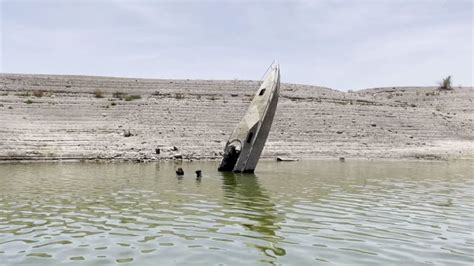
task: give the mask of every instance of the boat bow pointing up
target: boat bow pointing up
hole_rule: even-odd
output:
[[[279,65],[272,65],[272,69],[265,79],[256,93],[245,115],[236,128],[235,128],[226,144],[223,157],[218,170],[221,171],[246,172],[254,172],[269,133],[275,113],[278,101],[280,85],[280,72]]]

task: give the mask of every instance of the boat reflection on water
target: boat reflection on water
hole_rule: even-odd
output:
[[[235,174],[231,172],[222,172],[223,182],[224,198],[225,200],[224,205],[230,210],[229,214],[243,221],[239,224],[250,231],[259,235],[250,234],[246,236],[253,239],[257,238],[266,241],[269,245],[260,245],[247,243],[248,246],[252,246],[263,252],[264,254],[273,258],[286,255],[285,249],[278,247],[278,242],[284,239],[276,233],[280,230],[279,222],[283,219],[277,211],[275,206],[267,195],[264,189],[260,187],[257,176],[253,174]]]

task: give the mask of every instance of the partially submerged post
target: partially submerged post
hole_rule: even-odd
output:
[[[220,171],[247,172],[254,172],[270,130],[278,102],[280,82],[280,70],[278,65],[272,65],[271,71],[265,79],[251,102],[246,114],[236,128],[235,128],[225,146],[223,158],[218,169]]]

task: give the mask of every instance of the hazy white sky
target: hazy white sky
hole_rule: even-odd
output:
[[[282,81],[325,86],[341,90],[386,86],[419,85],[433,85],[447,75],[452,75],[455,85],[473,86],[473,13],[473,0],[429,0],[263,1],[132,1],[107,0],[99,1],[81,1],[1,0],[0,72],[18,73],[72,74],[130,77],[210,79],[260,79],[267,66],[275,59],[281,64]]]

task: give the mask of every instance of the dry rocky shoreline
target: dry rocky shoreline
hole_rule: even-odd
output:
[[[176,80],[119,78],[80,76],[0,74],[0,161],[98,160],[103,161],[116,160],[135,161],[220,159],[226,141],[234,127],[240,120],[259,85],[258,81],[226,80]],[[291,84],[282,84],[279,104],[272,129],[262,156],[267,159],[279,156],[304,159],[327,159],[344,157],[348,159],[414,159],[435,160],[474,159],[474,104],[474,87],[457,87],[450,91],[441,91],[434,87],[401,87],[368,89],[355,92],[343,92],[321,87]]]

